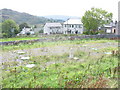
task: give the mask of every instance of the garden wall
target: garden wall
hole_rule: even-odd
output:
[[[83,35],[79,36],[68,36],[70,37],[66,36],[66,40],[70,40],[79,39],[83,39],[96,38],[96,39],[99,38],[97,39],[102,38],[114,39],[112,40],[116,39],[120,39],[120,35]],[[55,41],[62,40],[62,38],[58,38],[60,37],[56,38],[53,38],[49,39],[51,38],[41,39],[27,40],[14,41],[0,42],[0,45],[13,45],[21,43],[29,43],[40,42],[51,41]]]

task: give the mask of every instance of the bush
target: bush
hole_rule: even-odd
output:
[[[16,35],[19,31],[19,27],[14,20],[7,19],[9,20],[5,20],[2,24],[2,31],[3,37],[12,37]]]
[[[99,33],[99,31],[84,31],[83,34],[88,35],[95,35]]]
[[[88,31],[84,31],[83,34],[88,35],[89,35]]]
[[[100,34],[104,34],[106,32],[104,30],[100,30],[98,31]]]
[[[39,33],[43,33],[43,30],[40,30]]]

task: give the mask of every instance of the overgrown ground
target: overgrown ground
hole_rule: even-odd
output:
[[[33,35],[23,36],[19,36],[8,38],[0,38],[0,42],[14,41],[27,40],[31,40],[38,39],[47,38],[45,37],[49,38],[53,38],[58,37],[56,38],[60,37],[73,36],[77,36],[74,34],[69,34],[67,35]],[[76,35],[79,36],[81,35]]]
[[[28,40],[39,39],[39,37],[23,37],[19,38],[21,37],[18,37],[14,38],[4,38],[0,39],[0,41],[4,42],[9,41],[15,41],[24,40]]]
[[[117,88],[118,86],[118,58],[119,54],[117,50],[118,50],[118,41],[112,40],[89,40],[91,39],[87,40],[83,39],[85,40],[69,40],[65,41],[49,42],[38,43],[28,44],[22,44],[10,46],[2,46],[2,57],[0,57],[2,59],[1,63],[2,73],[2,87],[5,88]],[[21,57],[29,57],[29,59],[22,60]],[[32,67],[27,67],[28,63],[30,65],[35,65]]]

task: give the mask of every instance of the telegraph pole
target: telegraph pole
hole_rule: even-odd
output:
[[[118,3],[118,24],[117,28],[118,32],[118,35],[120,35],[120,0]]]

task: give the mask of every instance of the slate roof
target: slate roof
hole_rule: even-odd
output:
[[[114,22],[106,25],[103,26],[106,27],[116,27],[116,24]]]
[[[50,27],[61,27],[63,26],[59,23],[46,23],[45,26]]]
[[[81,20],[79,19],[70,19],[65,22],[63,23],[66,24],[82,24]]]

